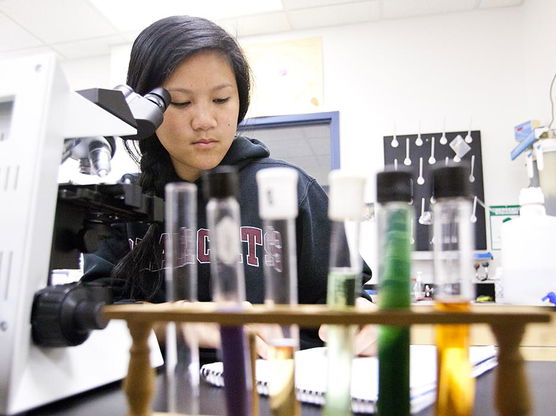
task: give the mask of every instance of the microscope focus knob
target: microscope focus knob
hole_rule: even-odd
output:
[[[82,344],[89,336],[92,329],[104,329],[108,322],[101,316],[101,310],[103,306],[112,302],[111,290],[107,287],[98,285],[71,283],[71,284],[48,286],[37,292],[34,297],[31,320],[33,341],[39,346],[55,347],[74,346]]]

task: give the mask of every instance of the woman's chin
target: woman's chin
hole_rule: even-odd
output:
[[[212,169],[218,166],[222,160],[224,158],[219,158],[221,159],[210,160],[212,161],[207,161],[203,163],[200,163],[197,167],[199,170],[204,171]]]
[[[197,169],[202,172],[210,170],[218,166],[222,161],[224,157],[224,155],[221,156],[223,157],[219,157],[209,158],[205,159],[196,161],[194,168]]]

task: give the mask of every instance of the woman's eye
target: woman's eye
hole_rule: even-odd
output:
[[[190,101],[178,102],[171,101],[170,103],[171,105],[176,107],[181,108],[188,106],[190,103]]]
[[[227,98],[219,98],[212,100],[216,103],[218,104],[227,103],[225,102],[229,101],[229,97],[225,97]]]

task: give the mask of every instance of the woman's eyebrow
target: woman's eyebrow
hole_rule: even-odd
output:
[[[188,94],[193,93],[194,91],[190,89],[177,87],[175,88],[168,88],[166,89],[170,92],[180,92]],[[224,83],[226,84],[220,84],[210,89],[211,92],[218,91],[227,88],[233,88],[233,85],[228,83]]]

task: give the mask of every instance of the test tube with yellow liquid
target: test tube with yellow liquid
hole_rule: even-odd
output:
[[[361,284],[362,262],[359,251],[359,228],[364,206],[364,199],[365,177],[357,174],[339,170],[335,170],[329,174],[330,194],[328,215],[331,222],[331,228],[329,270],[327,289],[327,305],[332,309],[341,310],[354,307],[356,298],[361,290]],[[328,360],[327,387],[323,416],[352,416],[351,405],[351,385],[354,335],[356,329],[354,325],[329,325],[327,333],[327,356]]]
[[[464,312],[469,311],[472,292],[474,230],[471,222],[472,210],[472,200],[470,192],[469,169],[464,165],[450,165],[433,169],[433,191],[436,201],[433,205],[433,213],[434,293],[435,309],[445,312]],[[471,373],[472,368],[469,357],[469,325],[436,325],[435,338],[437,349],[437,397],[435,415],[440,416],[471,416],[473,410],[475,381]]]
[[[265,304],[270,306],[279,305],[297,305],[297,261],[295,219],[298,214],[298,202],[297,193],[298,173],[294,168],[280,167],[263,169],[257,172],[258,195],[259,199],[259,212],[263,225],[265,259],[264,263],[265,277]],[[300,405],[296,398],[295,383],[295,353],[299,344],[299,331],[297,325],[281,326],[265,326],[264,331],[269,347],[267,364],[271,367],[273,376],[268,382],[271,416],[299,416],[301,412]]]

